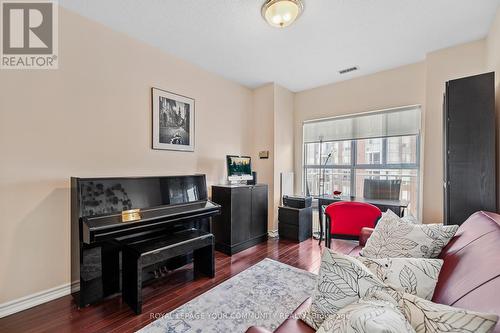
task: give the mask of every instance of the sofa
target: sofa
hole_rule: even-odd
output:
[[[473,214],[460,226],[456,234],[440,254],[439,258],[444,260],[433,298],[434,302],[480,312],[500,314],[500,215],[489,212],[480,211]],[[307,309],[311,300],[307,299],[297,308],[293,314],[273,332],[278,333],[313,332],[315,331],[298,318],[299,314]],[[358,246],[354,246],[348,251],[350,255],[357,255],[365,244],[373,229],[363,228]],[[268,330],[258,327],[250,327],[245,333],[270,333]],[[498,323],[493,332],[500,333],[500,325]]]

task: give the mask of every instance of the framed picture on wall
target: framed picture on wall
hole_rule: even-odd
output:
[[[155,88],[152,88],[153,134],[152,143],[153,149],[185,151],[194,151],[194,146],[195,100],[191,98]]]

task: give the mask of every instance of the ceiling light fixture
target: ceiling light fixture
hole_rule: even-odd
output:
[[[304,7],[302,0],[266,0],[262,7],[261,12],[263,17],[271,26],[279,28],[283,28],[290,25],[300,16],[303,11]]]

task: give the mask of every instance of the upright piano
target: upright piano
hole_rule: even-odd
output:
[[[71,261],[72,293],[79,307],[83,307],[121,291],[121,252],[123,245],[133,241],[152,239],[187,229],[199,229],[212,233],[211,217],[220,214],[220,206],[208,200],[205,174],[184,176],[138,177],[116,178],[71,178],[71,238],[72,246]],[[192,259],[189,255],[183,255],[144,269],[142,281],[146,281],[159,277],[158,273],[185,265]],[[139,215],[132,219],[124,219],[122,212],[140,209]]]

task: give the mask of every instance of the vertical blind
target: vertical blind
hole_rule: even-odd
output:
[[[420,133],[421,123],[421,106],[411,106],[387,110],[372,112],[355,115],[308,121],[304,122],[303,129],[303,138],[305,143],[332,141],[353,140],[397,136],[415,135]]]

